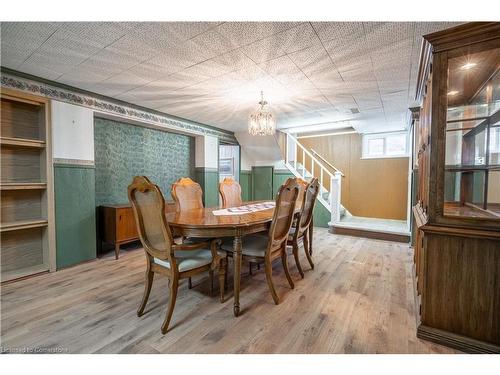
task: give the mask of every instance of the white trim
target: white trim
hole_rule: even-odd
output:
[[[380,156],[378,155],[376,156],[363,156],[359,159],[363,160],[380,159],[392,159],[403,158],[407,158],[410,156],[408,155],[398,155],[394,156],[390,155],[384,155]]]

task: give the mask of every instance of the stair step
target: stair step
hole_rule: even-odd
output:
[[[408,243],[410,239],[409,234],[403,233],[393,233],[385,231],[371,229],[365,228],[354,227],[335,225],[329,225],[329,232],[335,234],[345,235],[375,239],[390,241]]]

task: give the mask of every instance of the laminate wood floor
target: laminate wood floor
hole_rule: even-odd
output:
[[[417,339],[411,271],[412,260],[411,250],[405,244],[330,234],[324,229],[317,228],[314,238],[315,270],[310,270],[302,253],[305,279],[300,279],[291,256],[289,262],[296,289],[289,288],[280,263],[276,261],[273,271],[275,284],[282,301],[280,305],[275,306],[268,291],[263,268],[249,276],[247,265],[243,265],[241,299],[242,315],[236,319],[233,315],[232,284],[230,277],[225,303],[221,304],[216,296],[209,297],[208,277],[197,277],[191,290],[187,289],[187,280],[182,280],[169,332],[163,336],[159,330],[166,311],[168,292],[166,279],[156,275],[145,315],[137,318],[136,311],[142,296],[145,261],[143,249],[124,251],[117,262],[112,255],[64,270],[4,285],[1,291],[1,344],[3,352],[17,348],[58,348],[71,353],[454,353],[452,349]]]

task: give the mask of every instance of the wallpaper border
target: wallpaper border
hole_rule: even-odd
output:
[[[221,140],[238,145],[238,143],[233,133],[220,130],[207,125],[204,125],[178,118],[159,112],[89,92],[54,82],[48,82],[37,77],[28,78],[20,76],[6,68],[2,67],[1,76],[1,86],[43,96],[52,99],[89,108],[101,113],[114,115],[133,120],[145,122],[161,126],[163,128],[184,133],[216,136]]]

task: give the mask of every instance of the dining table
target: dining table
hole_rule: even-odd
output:
[[[251,234],[268,231],[273,217],[274,207],[259,211],[234,215],[220,215],[214,214],[214,211],[219,211],[222,207],[211,207],[209,208],[201,208],[175,212],[167,214],[166,218],[172,230],[178,235],[194,238],[222,238],[233,237],[233,242],[232,246],[234,270],[233,275],[234,279],[233,292],[234,306],[233,308],[234,316],[239,316],[240,312],[240,289],[242,257],[242,237]],[[243,203],[246,204],[263,203],[265,201],[254,201]]]

